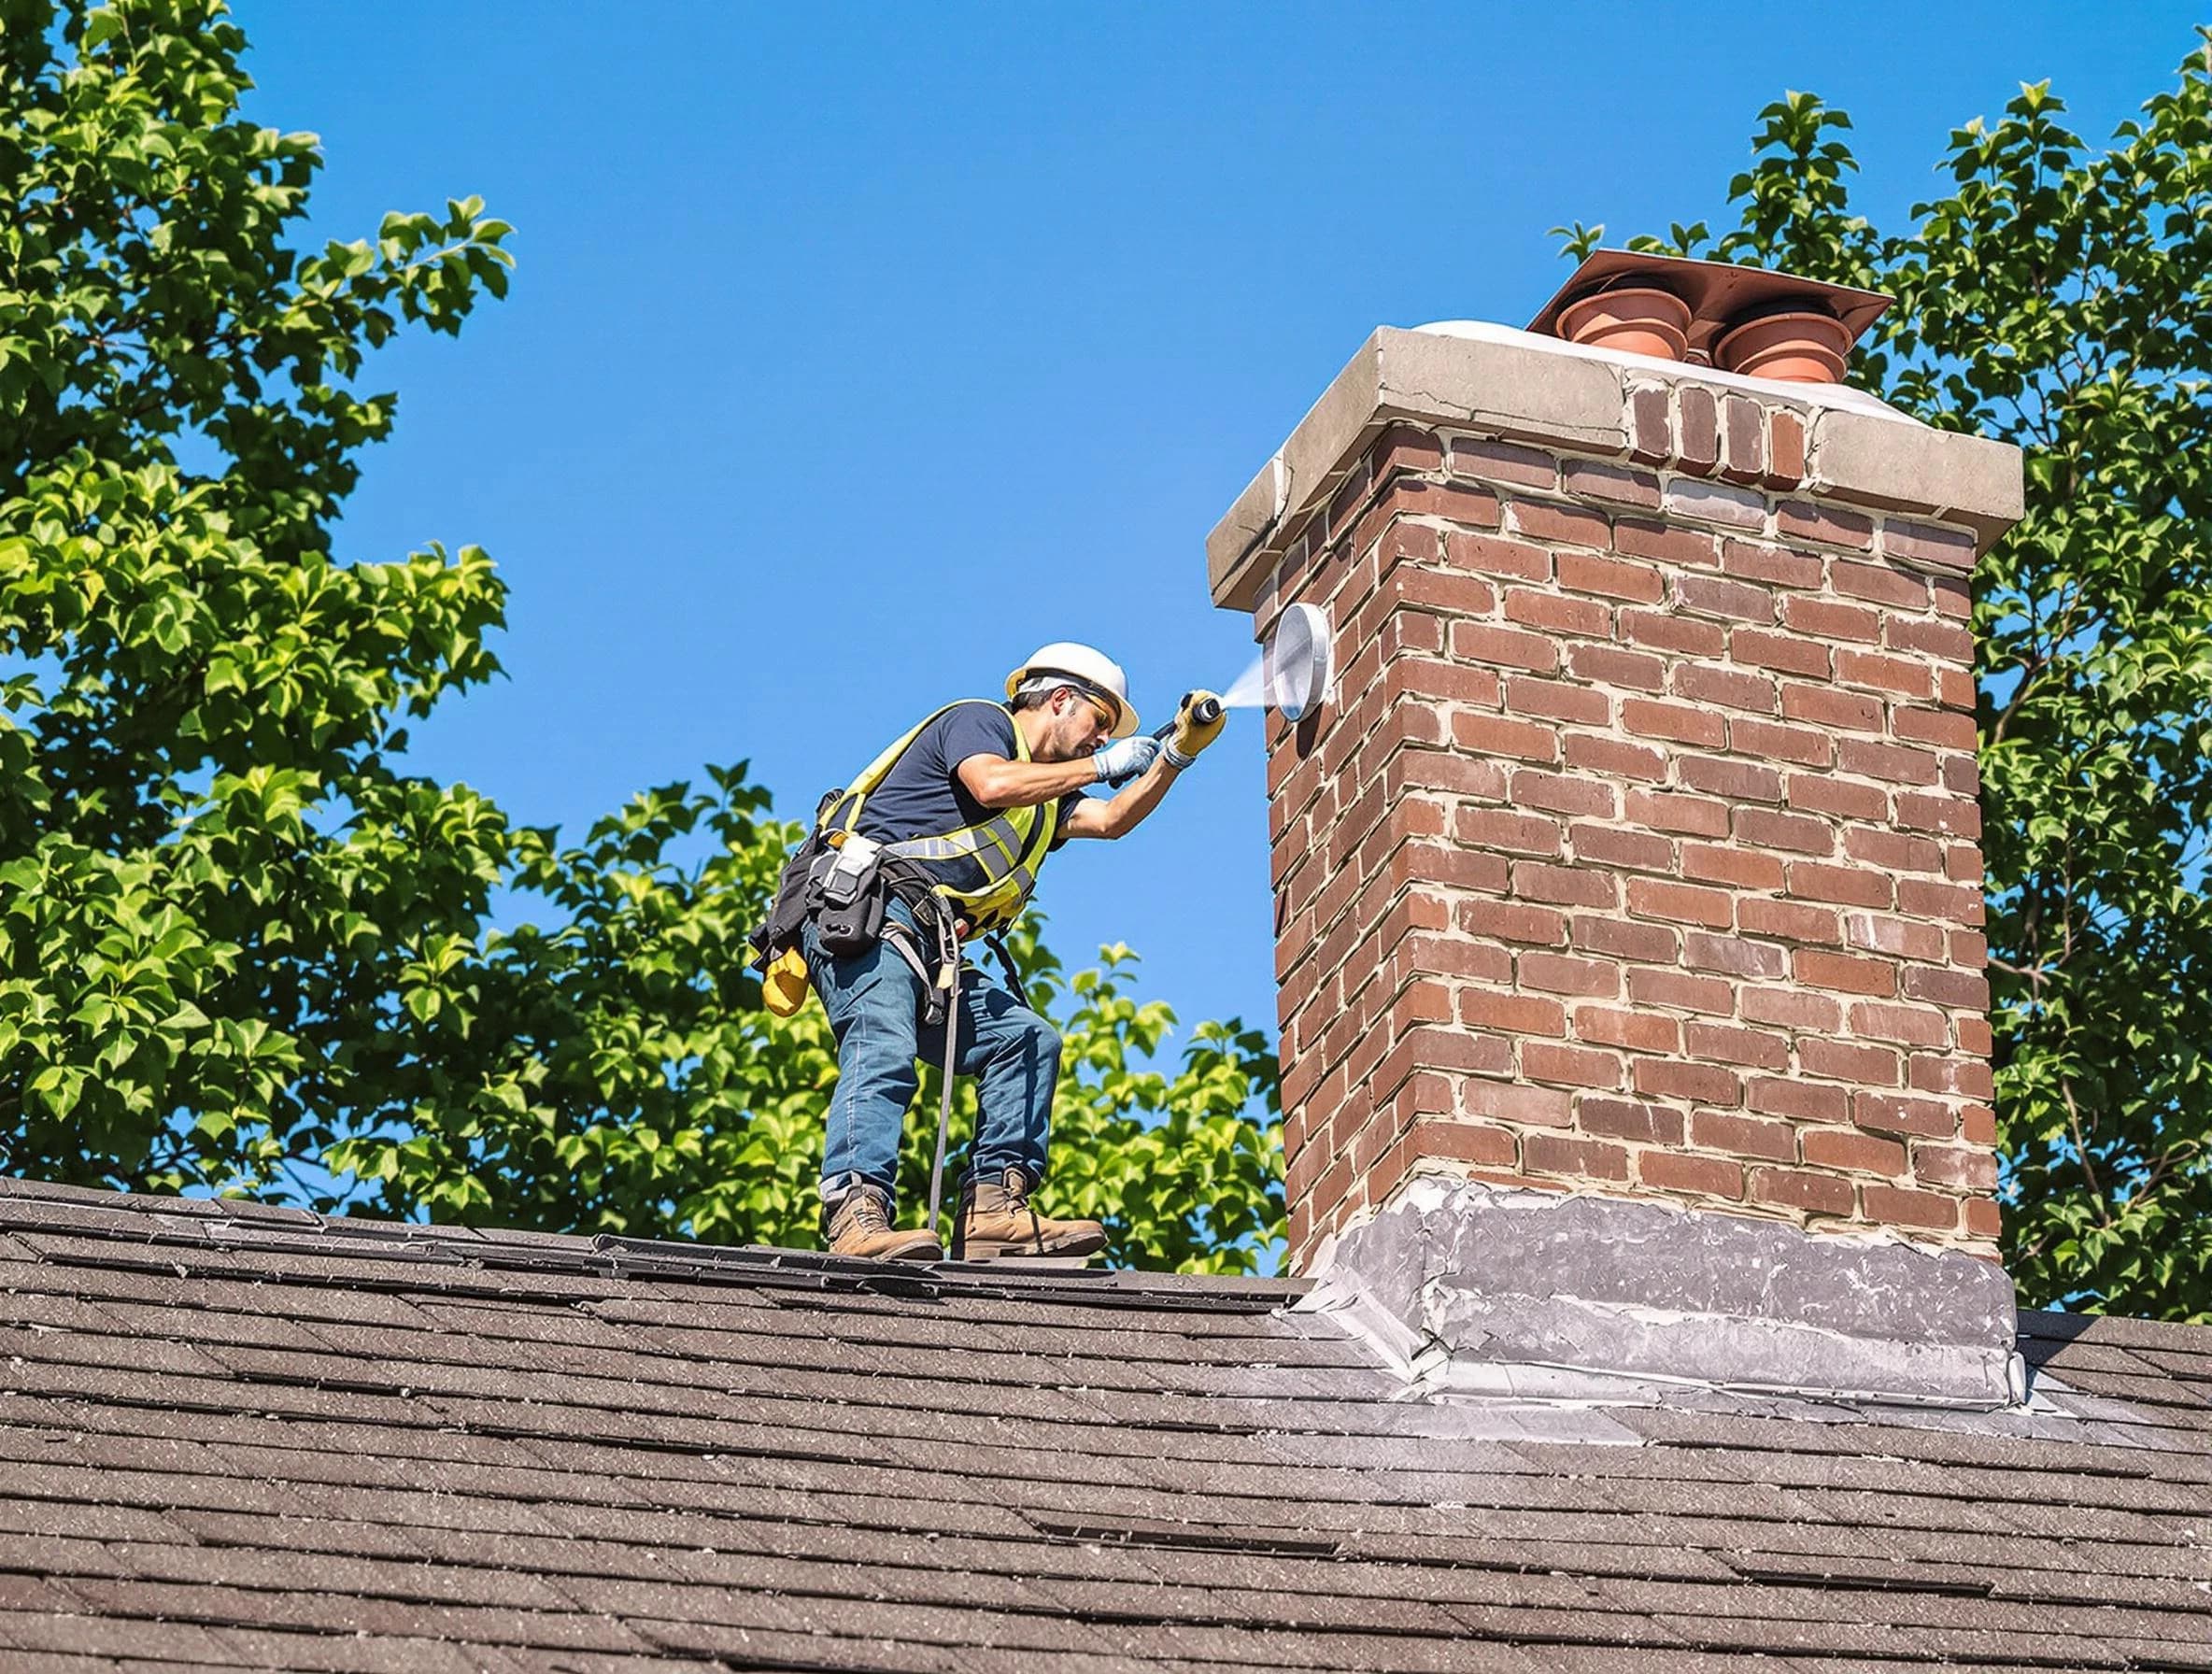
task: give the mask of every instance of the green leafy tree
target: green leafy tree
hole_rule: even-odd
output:
[[[212,1189],[466,1222],[809,1244],[824,1104],[835,1064],[819,1008],[782,1021],[764,1011],[744,948],[797,828],[776,822],[742,767],[644,794],[568,847],[468,790],[403,773],[407,723],[493,673],[505,592],[482,552],[434,548],[390,563],[340,562],[330,533],[365,447],[390,433],[396,398],[361,386],[366,355],[409,324],[455,333],[478,299],[505,292],[507,228],[473,199],[384,220],[376,238],[302,251],[293,242],[319,161],[314,136],[261,129],[239,117],[245,40],[214,0],[0,0],[0,1156],[11,1173],[152,1190]],[[1173,1015],[1131,995],[1126,949],[1069,982],[1031,934],[1020,953],[1068,1038],[1056,1203],[1108,1219],[1119,1260],[1239,1271],[1264,1261],[1283,1221],[1271,1054],[1239,1025],[1201,1024],[1172,1071],[1155,1068]],[[498,931],[487,915],[500,890],[545,923]],[[922,1100],[909,1158],[934,1137],[934,1103]]]
[[[1972,121],[1952,133],[1941,168],[1950,188],[1888,234],[1851,210],[1847,115],[1797,92],[1764,110],[1752,166],[1729,183],[1739,223],[1715,240],[1703,222],[1638,247],[1763,265],[1888,291],[1898,299],[1858,357],[1853,378],[1934,426],[1997,435],[2026,449],[2026,518],[1984,558],[1974,577],[1989,921],[2007,1263],[2027,1298],[2183,1321],[2212,1318],[2212,909],[2205,880],[2212,829],[2212,32],[2203,31],[2173,90],[2156,95],[2100,149],[2068,131],[2049,83],[2024,86],[1997,122]],[[1565,229],[1570,250],[1589,248],[1602,230]]]

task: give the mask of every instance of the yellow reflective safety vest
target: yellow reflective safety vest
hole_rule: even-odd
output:
[[[1057,830],[1060,800],[1056,797],[1037,805],[1006,809],[979,823],[947,832],[884,844],[885,856],[923,863],[973,860],[981,867],[985,880],[977,889],[962,890],[942,882],[932,885],[933,892],[953,905],[976,934],[1001,930],[1014,922],[1028,901]],[[824,814],[820,828],[825,833],[855,829],[868,794],[877,787],[927,728],[963,703],[982,703],[1004,715],[1004,706],[989,700],[963,699],[937,710],[888,746],[859,774]],[[1013,727],[1015,760],[1031,760],[1027,738],[1018,724]]]

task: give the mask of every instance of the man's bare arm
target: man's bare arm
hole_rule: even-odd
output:
[[[1098,768],[1088,756],[1066,762],[1020,762],[991,754],[976,754],[961,761],[956,772],[962,786],[975,801],[992,811],[1040,805],[1096,782]]]
[[[1136,780],[1111,799],[1087,799],[1071,810],[1060,829],[1069,837],[1109,839],[1120,838],[1140,824],[1157,805],[1180,773],[1163,757]]]

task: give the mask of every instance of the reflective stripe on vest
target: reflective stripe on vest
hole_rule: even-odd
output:
[[[944,833],[885,844],[885,855],[926,863],[972,859],[981,867],[985,881],[978,889],[961,890],[940,881],[933,891],[957,905],[976,930],[992,930],[1012,923],[1026,903],[1058,827],[1058,798],[1039,805],[1003,810],[985,821]],[[1003,707],[989,700],[958,700],[930,715],[884,750],[861,773],[824,816],[824,830],[855,828],[869,793],[876,788],[924,731],[962,703],[980,702],[1003,714]],[[1013,727],[1016,761],[1031,760],[1027,738],[1017,723]]]

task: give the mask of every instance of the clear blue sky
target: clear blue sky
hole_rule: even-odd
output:
[[[1211,607],[1202,537],[1371,327],[1471,316],[1522,324],[1567,274],[1546,228],[1579,217],[1624,234],[1718,214],[1761,106],[1786,89],[1813,89],[1855,117],[1862,206],[1885,224],[1936,185],[1930,169],[1953,125],[1999,109],[2020,80],[2053,78],[2084,135],[2099,139],[2162,87],[2194,40],[2189,8],[2172,4],[1753,6],[603,6],[406,0],[347,7],[235,0],[251,40],[257,119],[324,136],[317,234],[368,235],[381,213],[475,192],[517,227],[515,291],[452,340],[406,340],[369,375],[402,394],[397,438],[373,457],[339,540],[346,558],[388,558],[433,539],[485,546],[513,588],[504,682],[459,701],[417,732],[419,768],[484,787],[522,819],[580,827],[641,787],[744,758],[793,816],[936,702],[995,690],[1006,669],[1043,640],[1090,639],[1130,667],[1141,709],[1159,720],[1187,686],[1226,683],[1250,656],[1249,620]],[[1063,852],[1041,893],[1064,958],[1124,939],[1145,955],[1146,989],[1184,1014],[1274,1020],[1259,728],[1246,716],[1133,839]]]

